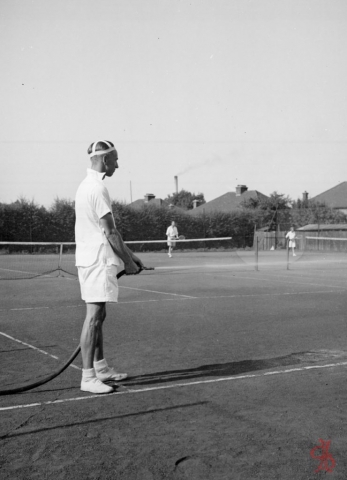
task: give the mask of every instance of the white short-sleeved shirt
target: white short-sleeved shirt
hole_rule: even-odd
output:
[[[176,227],[170,226],[167,229],[166,234],[169,240],[170,239],[173,237],[177,237],[178,235],[178,231]]]
[[[291,231],[290,231],[286,234],[286,238],[289,238],[289,240],[294,240],[296,237],[296,233]]]
[[[75,203],[76,220],[75,227],[76,253],[76,266],[81,266],[86,267],[92,265],[97,259],[100,248],[104,245],[106,249],[106,261],[108,265],[120,265],[121,261],[118,256],[114,253],[100,224],[100,219],[108,213],[112,213],[111,200],[107,189],[103,183],[104,174],[91,169],[87,169],[87,176],[79,186],[76,194]]]

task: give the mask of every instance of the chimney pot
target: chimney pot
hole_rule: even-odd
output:
[[[245,185],[237,185],[236,188],[236,196],[240,196],[241,195],[248,190],[248,187]]]
[[[308,193],[306,190],[304,193],[303,191],[302,198],[303,202],[308,201]]]
[[[148,194],[145,194],[144,199],[145,203],[147,203],[154,199],[155,199],[155,195],[150,193],[146,193]]]

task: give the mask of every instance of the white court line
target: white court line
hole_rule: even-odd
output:
[[[48,278],[55,278],[54,276],[50,275],[50,273],[45,273],[47,274],[37,272],[33,272],[21,271],[9,269],[0,268],[0,271],[15,272],[13,273],[29,274],[35,276],[43,277]],[[2,279],[4,280],[8,280],[5,278]],[[22,278],[20,278],[17,280],[21,280]],[[50,272],[53,273],[56,271],[52,271],[54,272]],[[0,277],[1,280],[2,278],[3,277]],[[26,280],[25,279],[25,278],[22,279]]]
[[[81,307],[86,305],[84,304],[78,304],[76,305],[71,305],[51,307],[47,306],[33,307],[20,307],[8,309],[0,309],[0,311],[14,311],[33,310],[51,309],[58,308],[76,308]]]
[[[187,387],[197,385],[210,384],[231,381],[263,377],[274,375],[281,375],[290,373],[301,372],[316,369],[332,368],[342,366],[347,366],[347,362],[338,362],[338,363],[322,365],[317,365],[293,368],[284,370],[278,370],[257,374],[250,374],[227,377],[223,377],[215,379],[173,384],[132,390],[127,387],[129,389],[125,391],[116,392],[105,395],[91,395],[58,400],[10,406],[6,407],[1,407],[0,411],[28,408],[39,406],[51,405],[97,398],[99,399],[117,395],[134,394],[169,389]]]
[[[119,286],[119,288],[141,291],[152,293],[157,293],[166,295],[179,296],[177,297],[192,298],[190,299],[197,298],[198,297],[196,297],[180,294],[171,293],[167,292],[155,291],[146,289],[138,288],[123,286]]]
[[[319,275],[318,278],[322,278],[326,276],[327,276],[327,269],[323,269],[315,268],[310,270],[308,269],[302,270],[304,269],[290,269],[289,272],[293,273],[298,274],[304,277],[307,275],[308,276],[318,276],[315,274],[322,272],[322,275]],[[334,269],[329,271],[328,275],[331,276],[336,277],[336,275],[340,278],[346,278],[346,275],[344,275],[345,269],[344,270],[340,269]]]
[[[273,293],[249,294],[223,295],[210,296],[194,297],[183,297],[179,300],[205,300],[221,298],[232,298],[253,297],[282,296],[305,295],[312,295],[332,293],[338,293],[338,290],[324,290],[322,291],[305,291],[295,292]],[[0,312],[24,310],[56,309],[57,308],[77,308],[85,306],[84,304],[80,304],[76,305],[61,306],[51,307],[44,306],[40,307],[28,307],[22,308],[4,309],[0,309]],[[156,299],[138,300],[126,301],[118,302],[118,305],[126,304],[147,303],[157,303],[171,301],[177,301],[177,298],[167,298],[163,299]],[[346,288],[341,288],[340,291],[341,293],[346,291]],[[116,303],[111,306],[117,305]]]
[[[294,281],[296,282],[288,282],[291,283],[298,283],[304,285],[315,285],[322,286],[330,288],[344,288],[344,285],[346,285],[345,281],[342,278],[341,281],[345,284],[340,286],[330,285],[326,285],[322,283],[318,283],[320,284],[305,282],[301,283]],[[286,275],[274,275],[270,273],[263,272],[259,272],[263,275],[268,275],[271,277],[289,278]],[[306,279],[310,280],[311,275],[304,276],[300,275],[298,275],[302,280]],[[324,280],[324,277],[318,277],[319,280],[320,279]],[[298,277],[293,276],[289,277],[294,279]],[[316,280],[318,276],[313,275]],[[293,271],[293,270],[290,272],[294,272],[298,273],[298,271]]]
[[[310,279],[313,275],[314,279],[322,279],[322,280],[326,279],[327,275],[326,270],[321,270],[315,269],[314,271],[292,270],[288,270],[293,274],[293,276],[289,278],[297,278],[294,276],[295,273],[297,277],[299,277],[303,279]],[[342,275],[341,271],[340,269],[336,279],[336,275],[332,275],[332,272],[329,272],[329,276],[334,278],[331,280],[336,281],[334,280],[340,281],[345,283],[347,275]],[[284,277],[288,278],[287,277],[286,275],[272,275],[275,276]],[[270,275],[272,274],[263,271],[260,273]],[[324,272],[323,275],[317,275],[317,272]],[[334,272],[336,271],[335,269]]]
[[[255,294],[249,294],[227,295],[220,295],[205,297],[196,297],[196,299],[208,299],[229,298],[237,298],[250,297],[283,296],[303,295],[310,294],[308,295],[315,294],[337,293],[340,291],[335,290],[325,290],[323,291],[316,291],[294,292],[275,293]],[[341,293],[346,291],[346,289],[340,289]]]
[[[30,274],[38,274],[38,272],[32,272],[22,271],[21,269],[21,271],[10,269],[0,268],[1,271],[13,272],[17,273]]]
[[[15,338],[9,335],[2,332],[0,332],[0,336],[1,335],[9,339],[26,346],[32,349],[49,356],[57,360],[60,360],[59,357],[53,355],[43,350],[32,345]],[[80,370],[82,370],[81,369],[73,364],[69,365],[73,368]]]
[[[17,270],[10,269],[0,268],[0,271],[4,271],[11,272],[27,274],[42,276],[42,277],[49,276],[49,273],[53,273],[58,270],[54,270],[53,272],[49,272],[46,274],[38,272],[29,271]]]
[[[291,285],[319,286],[322,287],[342,289],[346,289],[347,287],[331,285],[327,285],[320,283],[300,282],[297,281],[293,282],[284,281],[273,279],[275,280],[265,278],[263,277],[259,278],[258,276],[256,277],[251,277],[242,276],[237,278],[248,279],[253,280],[258,282],[259,284],[259,280],[264,281],[270,282],[273,281],[280,283]],[[233,277],[225,275],[221,275],[217,273],[211,274],[212,273],[208,273],[205,275],[212,276],[216,276],[230,279],[235,277]],[[263,272],[259,272],[260,276]]]
[[[49,309],[51,307],[46,306],[42,306],[40,307],[27,307],[15,308],[11,309],[11,311],[15,311],[28,310],[45,309]],[[2,308],[1,310],[3,310]]]

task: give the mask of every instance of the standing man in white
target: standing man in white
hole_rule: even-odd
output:
[[[144,266],[141,261],[127,248],[115,226],[109,193],[103,182],[105,176],[111,177],[118,167],[118,155],[113,143],[106,141],[98,141],[90,145],[88,151],[91,161],[91,168],[87,168],[87,176],[82,182],[77,190],[75,203],[76,217],[75,231],[76,243],[76,263],[81,289],[82,298],[86,303],[86,316],[83,327],[80,341],[83,365],[81,386],[81,390],[96,393],[109,393],[113,391],[112,387],[102,382],[110,380],[117,381],[125,379],[127,374],[117,373],[113,368],[109,367],[104,357],[102,325],[106,317],[106,302],[118,302],[118,285],[116,276],[119,270],[124,268],[127,274],[138,274]]]
[[[289,249],[292,248],[292,252],[293,256],[296,256],[295,252],[296,242],[295,243],[296,234],[294,230],[294,227],[291,227],[290,231],[286,234],[286,239],[289,239]]]
[[[167,238],[167,244],[169,248],[168,253],[168,255],[171,259],[174,246],[175,248],[176,243],[174,240],[178,238],[178,231],[174,221],[172,221],[171,226],[168,227],[166,232]]]

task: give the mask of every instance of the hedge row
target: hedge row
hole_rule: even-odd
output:
[[[112,206],[116,225],[125,240],[157,240],[166,238],[165,233],[172,220],[176,222],[179,234],[191,239],[209,237],[207,238],[232,236],[235,247],[252,246],[254,226],[253,214],[249,212],[216,213],[205,215],[193,216],[181,210],[147,205],[139,209],[134,209],[129,206],[119,202],[113,202]],[[28,242],[74,242],[75,213],[73,201],[56,199],[51,208],[47,209],[24,199],[21,199],[11,204],[0,204],[0,240],[11,242],[17,241]]]
[[[49,209],[22,198],[22,199],[10,204],[0,204],[0,241],[19,242],[74,242],[74,229],[75,219],[74,202],[67,200],[57,199]]]
[[[274,227],[279,226],[281,230],[287,230],[293,224],[296,228],[311,223],[327,224],[332,223],[347,223],[347,217],[340,212],[325,207],[312,205],[308,208],[288,208],[278,212],[276,219],[277,224],[273,224],[274,212],[270,210],[243,208],[229,213],[217,212],[202,214],[198,216],[192,215],[182,209],[145,205],[138,210],[119,202],[113,202],[112,206],[116,225],[125,240],[154,240],[165,239],[166,230],[173,219],[176,223],[179,233],[190,239],[198,238],[233,237],[233,247],[249,247],[253,245],[253,235],[255,227],[259,228],[270,224]],[[47,209],[23,198],[11,204],[0,204],[0,240],[11,242],[15,241],[52,242],[74,242],[75,213],[73,201],[64,199],[56,199],[51,207]]]

